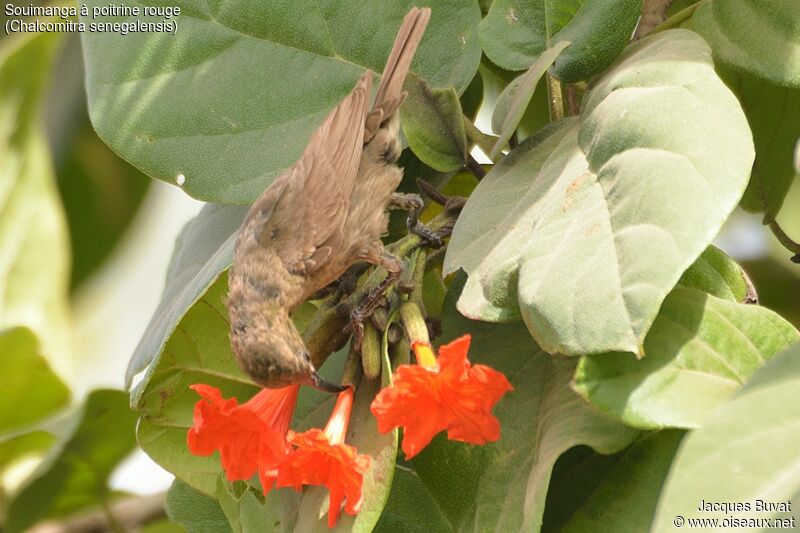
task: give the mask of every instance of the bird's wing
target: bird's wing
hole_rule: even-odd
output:
[[[312,136],[307,147],[296,163],[276,180],[254,204],[251,211],[255,236],[262,245],[271,247],[291,272],[312,272],[323,266],[342,237],[342,231],[363,147],[364,124],[371,87],[371,74],[368,70],[360,79],[353,90],[327,117]]]

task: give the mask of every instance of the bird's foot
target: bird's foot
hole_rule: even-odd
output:
[[[439,233],[430,229],[423,224],[419,222],[419,215],[424,205],[420,196],[416,194],[398,193],[394,193],[389,204],[390,209],[403,209],[409,212],[406,223],[409,233],[417,235],[420,237],[424,244],[434,249],[440,249],[443,245],[443,241]]]
[[[367,258],[369,262],[386,269],[388,273],[381,283],[369,290],[351,311],[349,324],[345,329],[353,334],[353,345],[357,352],[361,350],[364,329],[363,322],[373,314],[377,308],[385,303],[385,292],[393,283],[399,279],[404,270],[403,262],[398,258],[384,251],[382,254]]]

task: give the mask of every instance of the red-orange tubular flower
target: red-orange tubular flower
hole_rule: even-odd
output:
[[[413,342],[412,347],[419,365],[400,365],[394,374],[393,384],[380,391],[371,405],[371,410],[378,422],[378,431],[385,433],[397,427],[402,427],[404,431],[402,447],[407,459],[414,457],[441,431],[446,430],[449,439],[475,444],[482,444],[498,440],[500,436],[500,426],[498,420],[491,414],[491,410],[504,394],[514,389],[503,374],[484,365],[471,365],[467,358],[471,336],[465,335],[439,348],[439,358],[435,357],[431,348],[427,343]]]
[[[360,455],[355,448],[344,443],[353,403],[354,391],[352,387],[340,393],[330,418],[324,430],[313,429],[297,434],[290,431],[287,439],[297,448],[288,455],[278,469],[277,486],[282,487],[292,487],[299,491],[303,485],[313,485],[326,486],[329,491],[328,527],[333,527],[338,519],[342,502],[346,498],[345,511],[351,515],[357,514],[363,502],[362,486],[364,474],[369,467],[371,459],[368,455]]]
[[[277,389],[264,389],[240,406],[235,398],[224,399],[219,389],[205,384],[196,384],[189,387],[201,396],[194,409],[194,422],[188,433],[187,440],[190,451],[196,455],[207,456],[219,450],[223,468],[230,481],[248,479],[258,472],[264,494],[270,491],[277,477],[276,468],[291,449],[285,438],[298,395],[299,384]]]

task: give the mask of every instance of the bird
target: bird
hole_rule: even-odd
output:
[[[430,8],[415,8],[408,12],[400,27],[389,55],[371,109],[369,103],[372,85],[371,71],[367,70],[360,78],[351,92],[332,110],[314,133],[297,161],[270,184],[251,206],[236,234],[233,263],[229,271],[227,304],[230,323],[231,348],[240,367],[256,384],[268,388],[278,388],[293,384],[309,385],[328,392],[340,392],[345,388],[329,382],[320,376],[291,318],[291,313],[308,298],[340,277],[353,263],[366,262],[383,267],[389,272],[383,287],[399,276],[404,263],[384,250],[380,237],[387,232],[389,207],[402,177],[402,170],[396,164],[402,150],[399,138],[400,120],[398,110],[406,95],[403,84],[430,17]]]

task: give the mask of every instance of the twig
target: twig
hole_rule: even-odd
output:
[[[471,154],[468,154],[466,162],[466,168],[479,180],[485,177],[486,173],[482,167],[474,158]]]
[[[420,191],[426,196],[439,205],[444,206],[447,200],[447,198],[430,183],[426,181],[421,178],[417,178],[416,183]]]
[[[769,226],[772,232],[780,243],[788,250],[794,254],[790,261],[800,264],[800,244],[788,236],[772,215],[765,215],[764,220],[764,224]]]
[[[105,531],[112,530],[108,520],[108,513],[112,514],[120,531],[129,531],[137,529],[141,526],[166,516],[164,511],[165,493],[150,495],[138,496],[116,501],[107,506],[106,510],[96,508],[84,514],[77,515],[58,522],[50,521],[42,523],[29,530],[29,533],[83,533],[91,531]]]
[[[741,303],[748,304],[758,305],[759,299],[756,289],[748,273],[743,269],[741,269],[742,276],[746,286],[746,293]]]

